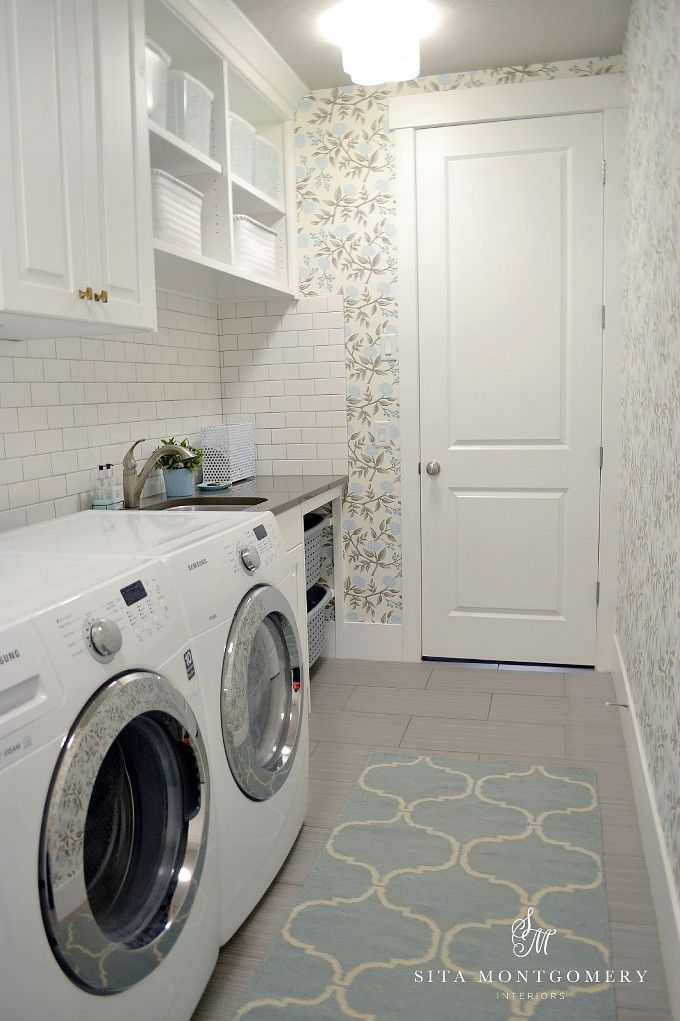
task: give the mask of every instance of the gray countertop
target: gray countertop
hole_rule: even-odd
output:
[[[246,501],[249,496],[258,501],[257,505],[258,509],[267,510],[277,514],[301,505],[310,499],[319,496],[339,486],[345,486],[348,482],[348,476],[263,476],[237,483],[221,493],[201,493],[198,489],[192,499],[200,500],[204,498],[214,504],[216,499],[220,497],[244,499],[244,503],[233,508],[241,511],[249,509]],[[153,509],[163,504],[166,498],[162,496],[142,501],[142,509]],[[215,504],[215,509],[229,509],[229,503],[222,508]]]

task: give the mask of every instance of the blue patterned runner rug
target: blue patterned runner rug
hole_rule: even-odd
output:
[[[434,755],[374,753],[369,759],[323,851],[236,1017],[255,1021],[513,1021],[615,1021],[613,985],[623,978],[612,969],[602,858],[601,824],[594,773],[584,768],[460,761]]]

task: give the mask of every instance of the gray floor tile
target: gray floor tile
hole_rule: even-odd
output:
[[[447,664],[435,664],[427,686],[428,690],[443,690],[463,692],[474,692],[505,693],[519,695],[539,694],[549,696],[564,696],[564,676],[558,673],[545,673],[481,670],[457,667]]]
[[[639,1010],[639,1018],[647,1018],[647,1012],[669,1010],[662,956],[656,926],[631,925],[613,922],[611,926],[612,954],[612,965],[615,970],[626,969],[633,972],[638,969],[647,971],[644,984],[616,985],[616,1001],[622,1007]]]
[[[603,840],[605,855],[613,855],[618,854],[633,855],[643,858],[644,852],[635,805],[612,804],[603,802],[601,806],[601,810],[603,833]]]
[[[598,726],[620,728],[620,722],[617,711],[606,707],[603,700],[599,701],[570,696],[558,698],[536,694],[528,695],[521,695],[514,693],[496,693],[492,697],[489,719],[533,723],[550,722],[564,724],[584,724],[597,722]]]
[[[656,926],[656,919],[645,859],[640,857],[623,854],[616,854],[608,856],[605,853],[605,878],[611,922],[617,922],[650,926]]]
[[[314,709],[341,709],[346,705],[352,694],[356,690],[353,686],[325,681],[316,677],[311,683],[310,698],[310,706]]]
[[[473,692],[465,693],[441,690],[413,690],[376,687],[355,688],[346,705],[347,710],[365,713],[389,713],[447,718],[487,719],[491,698],[491,694]]]
[[[233,954],[228,947],[221,950],[213,975],[192,1017],[192,1021],[230,1021],[244,1001],[247,992],[262,963],[261,958]]]
[[[288,915],[291,908],[299,896],[299,885],[275,880],[259,904],[228,943],[227,948],[231,954],[253,958],[264,958],[269,949],[273,935],[279,931]]]
[[[310,712],[310,736],[313,740],[370,744],[376,742],[391,746],[399,744],[409,720],[408,714],[403,716],[381,713],[366,714],[353,712],[320,709]]]
[[[605,730],[596,724],[585,724],[568,728],[566,738],[566,751],[567,757],[583,760],[584,764],[602,762],[617,764],[627,770],[628,766],[622,731],[618,728],[609,728]]]
[[[349,780],[354,784],[372,751],[390,751],[403,752],[398,746],[394,745],[365,744],[319,741],[313,753],[310,757],[310,778],[321,780]]]
[[[584,671],[565,675],[565,694],[572,696],[577,696],[584,699],[613,699],[615,694],[611,674]]]
[[[334,826],[354,786],[354,781],[322,780],[309,780],[309,791],[308,806],[305,819],[306,823],[316,828],[328,829]]]
[[[306,822],[303,827],[293,848],[277,877],[279,881],[299,885],[304,883],[310,870],[318,858],[327,841],[330,829],[326,827],[313,826]]]
[[[316,677],[328,682],[362,686],[424,688],[432,671],[432,664],[423,662],[413,663],[388,663],[375,661],[353,660],[323,660],[312,678],[312,685]]]
[[[499,753],[516,751],[518,747],[525,748],[528,756],[532,758],[543,755],[564,753],[564,727],[547,724],[534,725],[488,721],[472,721],[428,718],[414,716],[407,728],[400,746],[413,748],[428,746],[445,750],[449,748],[475,752],[493,751]]]

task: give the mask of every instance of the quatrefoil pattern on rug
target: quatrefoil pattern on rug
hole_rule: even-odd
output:
[[[605,978],[611,955],[602,863],[601,823],[593,771],[581,768],[458,761],[435,755],[374,753],[370,758],[280,934],[276,938],[245,1003],[236,1016],[239,1021],[414,1021],[547,1021],[615,1021],[614,995]],[[522,958],[513,951],[512,922],[529,914],[533,929],[555,930],[543,949],[529,948]]]

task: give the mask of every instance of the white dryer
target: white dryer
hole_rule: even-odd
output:
[[[220,850],[221,943],[227,942],[263,896],[287,857],[303,824],[307,808],[309,761],[308,715],[309,680],[305,673],[300,635],[304,622],[297,620],[297,579],[294,563],[283,547],[277,523],[271,513],[256,513],[223,534],[173,554],[168,563],[185,604],[203,688],[210,768],[214,786]]]
[[[90,1021],[188,1020],[210,976],[217,954],[217,853],[203,709],[184,616],[162,564],[148,561],[136,567],[119,559],[62,561],[26,554],[0,558],[0,809],[4,832],[0,855],[0,982],[4,1013],[14,1021],[32,1021],[36,1018],[86,1018]]]

